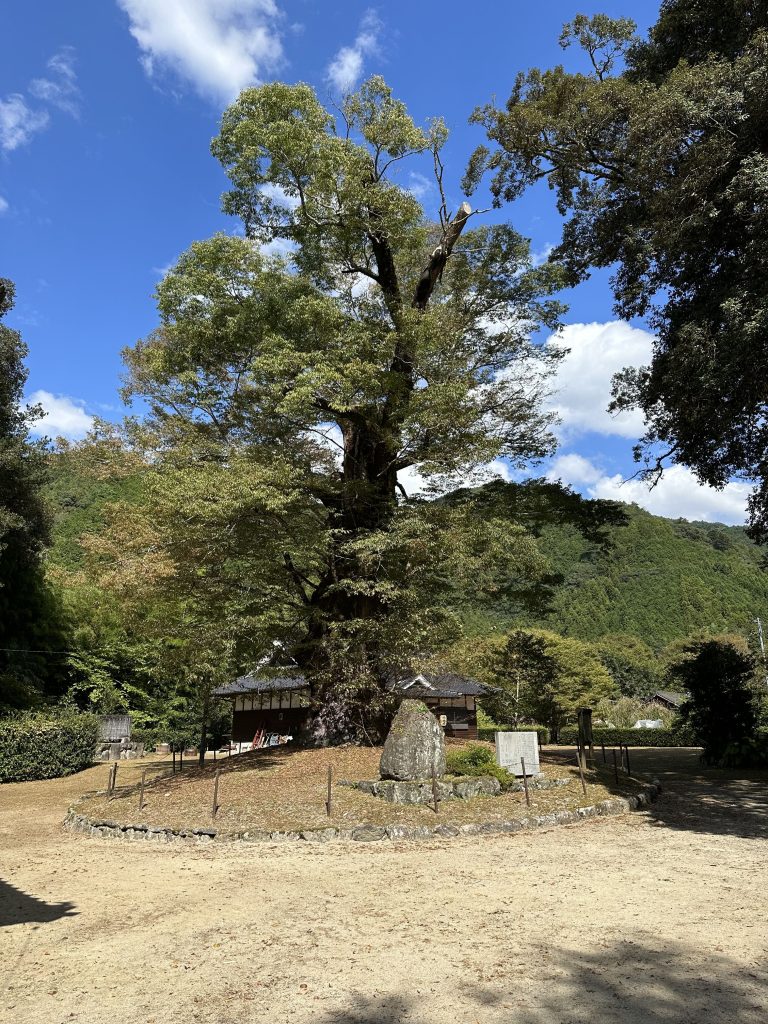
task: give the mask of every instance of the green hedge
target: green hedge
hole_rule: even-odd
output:
[[[69,775],[89,767],[93,762],[99,732],[98,719],[94,715],[72,713],[54,717],[35,714],[27,714],[0,722],[0,782],[28,781],[54,778]]]
[[[549,729],[545,726],[530,724],[532,725],[521,725],[516,727],[500,725],[492,729],[478,729],[478,739],[493,742],[495,741],[495,733],[498,731],[507,732],[509,731],[524,732],[537,731],[540,744],[547,744],[549,741]]]
[[[630,746],[659,747],[688,747],[697,745],[690,734],[682,730],[673,730],[660,728],[654,729],[607,729],[593,728],[593,736],[594,744],[598,746],[603,742],[607,746],[616,746],[621,743]],[[578,740],[578,727],[566,727],[560,730],[560,743],[564,745],[576,744]]]

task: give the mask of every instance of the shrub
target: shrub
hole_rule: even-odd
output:
[[[680,747],[697,746],[695,739],[689,731],[681,729],[602,729],[596,726],[593,730],[594,745],[598,747],[602,741],[607,746],[616,746],[621,743],[631,746],[660,747]],[[560,731],[560,742],[566,745],[578,743],[578,729],[574,727],[566,727]]]
[[[69,775],[89,767],[93,762],[99,732],[97,719],[94,715],[65,712],[53,716],[28,713],[0,723],[0,782],[41,780]]]
[[[693,641],[684,648],[681,659],[669,667],[670,677],[690,695],[679,711],[681,720],[693,733],[704,750],[702,757],[707,764],[719,764],[728,747],[739,746],[756,737],[758,720],[758,702],[754,684],[755,660],[741,637],[723,635]]]
[[[759,769],[768,767],[768,735],[763,734],[737,742],[730,743],[725,749],[719,762],[719,767],[726,769],[736,769],[740,768],[753,769]]]
[[[479,744],[473,744],[461,750],[448,750],[446,757],[446,774],[477,777],[482,776],[491,776],[497,778],[503,788],[511,785],[515,780],[506,769],[496,763],[493,751]]]

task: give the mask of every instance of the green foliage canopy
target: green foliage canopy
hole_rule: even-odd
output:
[[[458,574],[473,574],[482,592],[493,592],[506,565],[529,577],[544,570],[534,542],[489,520],[473,522],[470,509],[430,505],[398,493],[398,473],[415,467],[425,478],[443,480],[503,455],[519,466],[552,450],[551,417],[540,409],[550,357],[528,339],[536,325],[555,326],[561,307],[548,297],[563,281],[557,266],[533,267],[526,242],[508,225],[473,228],[468,204],[451,213],[444,200],[435,223],[397,178],[402,160],[428,157],[434,168],[437,191],[442,193],[445,128],[440,120],[418,128],[381,79],[373,78],[345,100],[337,118],[324,109],[309,86],[268,85],[246,91],[225,113],[213,150],[234,183],[223,207],[242,219],[247,237],[218,236],[192,245],[158,287],[159,329],[125,353],[128,372],[125,396],[146,401],[150,416],[129,426],[130,442],[153,467],[144,522],[117,521],[99,556],[120,562],[122,582],[148,581],[170,593],[218,653],[210,662],[230,665],[277,642],[326,691],[357,693],[354,711],[338,702],[322,728],[340,735],[353,717],[372,713],[385,674],[432,644],[446,609],[433,610],[434,596],[451,588]],[[284,259],[265,254],[274,244],[284,246]]]
[[[21,707],[63,692],[67,681],[59,663],[40,652],[63,648],[64,642],[59,606],[44,578],[42,556],[49,539],[50,521],[43,495],[46,467],[43,442],[32,442],[29,433],[29,425],[43,414],[39,407],[28,407],[23,404],[23,392],[27,377],[24,361],[28,351],[19,333],[0,323],[0,707]],[[0,279],[0,319],[13,307],[14,287],[8,279]]]
[[[588,58],[586,72],[569,73],[561,66],[519,74],[505,109],[488,106],[477,111],[474,119],[485,127],[494,148],[480,147],[471,161],[465,185],[470,191],[488,169],[497,203],[514,199],[540,179],[556,192],[558,209],[567,218],[555,256],[566,264],[573,282],[585,276],[591,266],[617,267],[613,282],[617,313],[625,317],[649,315],[658,336],[651,367],[626,369],[616,380],[613,408],[640,407],[649,426],[635,454],[653,477],[670,456],[692,468],[703,482],[719,488],[735,475],[755,482],[750,521],[756,539],[768,537],[768,436],[764,382],[768,374],[768,289],[767,285],[768,191],[768,8],[762,0],[666,0],[647,41],[633,40],[629,21],[579,15],[562,33],[562,45],[580,44]]]
[[[695,641],[687,646],[681,659],[670,667],[670,675],[689,696],[680,711],[681,723],[690,729],[704,749],[703,756],[709,764],[719,764],[728,747],[754,738],[758,719],[757,693],[754,687],[755,660],[740,638],[725,636]]]

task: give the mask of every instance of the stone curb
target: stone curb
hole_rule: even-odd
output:
[[[386,826],[360,825],[342,829],[330,827],[324,829],[280,832],[258,831],[219,835],[215,829],[173,829],[143,824],[122,824],[106,819],[92,819],[77,812],[78,801],[70,807],[64,822],[65,830],[95,837],[167,843],[194,843],[198,845],[214,842],[244,842],[248,843],[298,841],[322,843],[337,839],[370,842],[385,840],[415,840],[473,835],[502,834],[575,823],[589,818],[624,814],[648,807],[661,791],[661,784],[655,781],[639,793],[628,797],[617,797],[571,811],[562,811],[505,822],[474,823],[465,825],[441,824],[433,827],[397,825]]]

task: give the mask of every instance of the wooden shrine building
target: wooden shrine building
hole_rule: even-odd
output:
[[[296,736],[302,728],[308,715],[309,686],[304,676],[288,674],[281,677],[245,675],[215,690],[214,696],[232,700],[233,708],[232,742],[239,745],[250,744],[261,745],[269,737]],[[423,700],[444,727],[446,736],[469,739],[477,739],[477,714],[476,699],[490,691],[477,681],[451,673],[420,673],[394,681],[390,689],[404,697]]]

